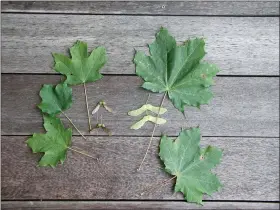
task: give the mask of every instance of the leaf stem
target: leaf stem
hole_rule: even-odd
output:
[[[88,102],[87,92],[86,85],[87,84],[83,83],[84,89],[85,98],[87,111],[88,118],[88,122],[89,132],[92,130],[90,116]]]
[[[61,113],[64,115],[73,126],[84,139],[87,140],[86,138],[81,132],[75,125],[69,117],[62,111]]]
[[[156,118],[156,121],[153,128],[152,134],[150,139],[149,144],[147,148],[146,152],[143,159],[142,160],[142,161],[138,169],[136,170],[139,171],[140,171],[143,164],[145,160],[148,153],[148,151],[151,145],[155,131],[156,125],[157,127],[157,122],[159,115],[161,109],[165,98],[167,93],[168,92],[165,92],[163,97],[159,108],[158,111]]]
[[[68,149],[78,153],[86,156],[92,158],[96,160],[97,160],[99,159],[94,157],[90,155],[89,155],[86,153],[82,151],[77,150],[70,147],[68,147]],[[77,147],[76,146],[76,148],[77,148]],[[80,149],[80,148],[79,147],[79,149]]]
[[[168,182],[176,178],[177,177],[176,175],[168,179],[163,180],[159,182],[158,182],[150,187],[146,190],[141,193],[140,195],[142,196],[146,193],[144,192],[148,192],[152,190],[156,187],[159,187],[156,189],[159,189],[167,184],[168,184]]]

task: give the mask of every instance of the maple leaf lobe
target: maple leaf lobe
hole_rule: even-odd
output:
[[[42,100],[40,104],[37,106],[43,111],[41,112],[47,113],[51,115],[55,115],[60,113],[68,109],[72,106],[72,88],[66,85],[68,84],[64,83],[63,84],[59,84],[55,86],[51,85],[44,84],[40,91],[40,96]]]

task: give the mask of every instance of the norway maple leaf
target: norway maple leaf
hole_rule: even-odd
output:
[[[92,130],[90,117],[89,112],[86,85],[87,82],[93,82],[102,78],[102,74],[98,71],[103,67],[107,60],[106,55],[106,51],[104,47],[98,47],[95,49],[88,55],[87,43],[79,41],[77,41],[75,45],[72,47],[70,49],[71,58],[68,57],[61,54],[54,53],[53,56],[55,60],[55,71],[59,72],[62,74],[66,75],[66,80],[64,81],[68,84],[73,85],[83,84],[87,111],[89,131]]]
[[[66,110],[71,107],[72,103],[72,88],[70,87],[65,83],[61,84],[59,84],[55,86],[51,85],[43,85],[40,92],[40,97],[42,98],[42,102],[37,106],[43,111],[41,112],[47,113],[51,115],[55,115],[60,113]]]
[[[218,179],[210,170],[219,164],[222,156],[222,152],[219,149],[209,146],[205,149],[201,149],[199,145],[200,141],[200,128],[191,128],[193,129],[185,130],[181,131],[177,139],[173,141],[172,139],[165,136],[161,137],[160,147],[160,151],[159,155],[161,159],[165,165],[165,170],[172,175],[176,176],[175,192],[182,192],[188,202],[194,202],[202,204],[202,198],[204,193],[210,195],[214,192],[218,190],[222,185]]]
[[[136,74],[142,77],[145,81],[142,87],[153,92],[166,92],[176,108],[183,112],[184,110],[184,105],[199,107],[202,104],[207,104],[213,96],[209,88],[213,83],[213,77],[217,74],[218,70],[217,66],[201,61],[205,54],[204,48],[205,44],[204,40],[196,38],[188,40],[181,45],[177,45],[175,40],[168,32],[166,28],[161,28],[158,34],[157,32],[155,41],[149,45],[150,56],[145,55],[143,52],[137,52],[134,59],[136,66]]]
[[[50,116],[44,115],[44,127],[47,132],[44,134],[34,133],[32,137],[27,140],[27,145],[32,149],[33,153],[45,153],[39,162],[39,166],[49,166],[53,167],[57,166],[58,162],[63,163],[66,158],[66,153],[70,146],[71,142],[72,132],[71,128],[65,129],[60,119],[54,116]]]
[[[88,53],[87,43],[78,41],[70,49],[71,58],[61,54],[53,53],[53,56],[55,60],[55,71],[59,72],[67,76],[65,83],[72,85],[83,84],[89,82],[93,82],[102,78],[102,74],[99,73],[100,69],[103,67],[107,60],[106,55],[106,51],[104,47],[98,47],[92,51],[89,56]]]

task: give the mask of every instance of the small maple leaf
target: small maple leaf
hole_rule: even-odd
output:
[[[85,99],[87,111],[89,131],[92,129],[91,124],[88,101],[86,86],[86,82],[93,82],[98,80],[104,77],[99,73],[100,69],[104,66],[107,60],[106,55],[106,51],[104,47],[98,47],[92,51],[89,56],[88,53],[87,43],[78,41],[70,49],[71,58],[68,57],[61,54],[53,53],[54,61],[55,59],[55,64],[54,69],[62,74],[66,75],[65,83],[72,85],[76,85],[83,84],[84,88]]]
[[[202,104],[207,104],[213,96],[209,88],[213,83],[213,78],[219,70],[215,65],[204,62],[201,61],[205,54],[204,48],[205,44],[204,40],[196,38],[187,41],[182,45],[177,45],[175,40],[168,32],[166,28],[161,28],[155,40],[152,44],[149,44],[150,56],[145,55],[143,52],[137,52],[134,58],[134,61],[136,65],[136,74],[142,77],[145,81],[142,87],[153,92],[160,92],[158,93],[166,92],[174,105],[178,109],[182,112],[184,112],[184,105],[199,107]]]
[[[47,166],[56,167],[59,161],[63,164],[63,163],[66,158],[66,153],[70,146],[71,142],[72,132],[71,128],[65,129],[60,119],[54,116],[50,116],[44,115],[44,127],[47,132],[44,134],[34,133],[32,137],[27,140],[27,145],[32,149],[33,153],[44,153],[43,157],[39,160],[39,166]]]
[[[42,98],[42,102],[37,106],[43,111],[41,112],[47,113],[51,115],[55,115],[60,113],[70,108],[72,104],[72,88],[66,85],[68,84],[64,83],[63,84],[59,84],[55,86],[51,85],[43,85],[43,86],[40,92],[40,97]]]
[[[160,151],[159,155],[161,159],[165,165],[165,170],[172,175],[176,176],[175,192],[181,192],[184,194],[186,201],[191,202],[195,202],[202,205],[202,198],[204,193],[210,195],[217,190],[222,186],[215,174],[211,173],[211,169],[215,167],[219,163],[222,156],[222,152],[219,149],[209,146],[205,149],[201,149],[199,145],[200,141],[200,128],[191,128],[193,129],[185,130],[181,131],[177,139],[173,141],[172,139],[165,136],[161,137],[160,147]]]
[[[71,59],[63,54],[52,53],[55,60],[55,71],[59,72],[67,76],[65,83],[72,85],[84,84],[88,82],[93,82],[102,78],[102,74],[99,73],[100,69],[103,67],[107,60],[106,55],[106,51],[104,47],[98,47],[92,51],[89,56],[88,53],[87,43],[79,41],[78,40],[74,46],[70,48]]]

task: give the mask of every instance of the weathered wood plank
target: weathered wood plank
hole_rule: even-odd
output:
[[[2,12],[45,13],[55,13],[102,14],[134,15],[209,15],[231,15],[262,16],[279,15],[279,2],[275,1],[258,1],[260,2],[244,1],[240,2],[236,1],[224,2],[226,1],[211,1],[213,2],[205,1],[161,1],[125,1],[127,2],[122,1],[92,2],[89,1],[77,2],[70,1],[64,2],[59,1],[55,2],[34,2],[24,2],[2,1]]]
[[[82,210],[87,209],[104,209],[108,210],[125,209],[142,209],[149,210],[172,209],[176,210],[189,209],[223,209],[243,209],[250,210],[265,209],[270,210],[275,209],[279,209],[279,203],[261,203],[239,202],[204,202],[204,206],[197,205],[178,201],[170,201],[166,202],[158,201],[104,201],[71,201],[67,202],[55,201],[15,201],[3,201],[2,204],[2,210],[9,209],[17,210],[28,209],[38,209],[42,210],[47,209],[78,209]]]
[[[270,77],[266,78],[218,77],[216,80],[216,85],[212,88],[215,96],[210,105],[203,105],[200,110],[195,108],[186,108],[186,120],[180,112],[174,108],[172,104],[167,99],[164,103],[164,107],[168,107],[168,112],[162,116],[169,121],[156,129],[156,135],[163,133],[171,135],[176,135],[181,127],[198,125],[203,128],[203,135],[210,136],[260,136],[279,137],[279,78]],[[39,91],[43,84],[49,83],[54,84],[58,83],[61,77],[57,75],[2,75],[2,134],[9,135],[29,135],[34,132],[38,132],[42,130],[42,117],[36,106],[40,102]],[[152,129],[152,124],[147,124],[142,128],[138,130],[130,130],[129,127],[140,118],[127,116],[127,112],[137,108],[144,104],[148,95],[148,91],[140,88],[142,82],[140,78],[135,76],[106,76],[101,80],[87,85],[90,110],[92,110],[99,101],[103,99],[115,110],[115,114],[108,113],[102,110],[99,115],[103,112],[103,121],[112,131],[114,135],[129,135],[150,136]],[[82,85],[73,87],[74,100],[73,107],[66,112],[78,127],[86,134],[88,125]],[[155,105],[159,105],[163,94],[152,94],[148,102]],[[101,131],[92,133],[94,135],[106,135]],[[93,116],[93,123],[96,123],[96,116]]]
[[[1,144],[2,154],[2,174],[2,199],[6,200],[51,199],[120,199],[183,200],[182,194],[178,193],[174,195],[171,183],[155,191],[139,196],[143,191],[160,181],[171,177],[159,169],[161,165],[157,155],[159,139],[155,139],[143,168],[141,172],[136,171],[148,143],[147,139],[143,137],[89,137],[87,141],[78,136],[73,138],[73,145],[83,149],[92,155],[99,158],[98,162],[90,158],[68,151],[68,158],[63,165],[54,169],[50,168],[40,168],[35,165],[40,155],[32,154],[29,148],[25,146],[26,136],[2,136]],[[279,201],[279,138],[243,138],[231,137],[209,138],[204,137],[201,143],[204,147],[209,144],[224,149],[224,154],[222,162],[215,170],[224,186],[222,190],[211,197],[205,196],[205,200],[228,200]]]
[[[147,51],[146,45],[154,40],[154,36],[157,30],[162,26],[167,27],[180,43],[189,37],[200,36],[206,37],[207,46],[206,47],[208,53],[206,59],[219,65],[222,70],[220,74],[227,75],[279,75],[279,17],[209,17],[151,16],[83,15],[7,14],[2,14],[2,73],[55,73],[52,69],[53,63],[51,52],[67,52],[67,49],[78,39],[88,42],[90,51],[94,47],[100,45],[104,45],[108,52],[109,60],[102,72],[109,74],[135,74],[135,68],[132,61],[134,54],[134,49]]]

